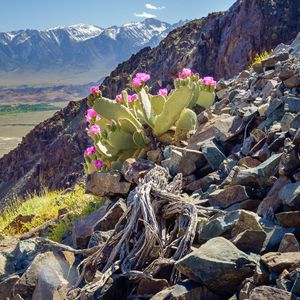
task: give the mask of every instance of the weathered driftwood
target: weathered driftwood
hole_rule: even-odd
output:
[[[142,278],[152,276],[147,271],[147,267],[157,259],[166,258],[170,258],[175,260],[179,259],[190,251],[195,236],[197,221],[197,209],[195,205],[186,201],[186,199],[181,196],[182,178],[181,174],[177,175],[169,184],[169,173],[163,168],[158,166],[153,169],[140,181],[138,185],[129,195],[127,201],[127,210],[117,224],[113,233],[104,245],[101,246],[97,252],[84,260],[83,265],[82,273],[77,284],[84,278],[84,272],[92,267],[102,273],[101,279],[95,282],[86,285],[83,291],[92,291],[103,286],[108,278],[116,271],[121,272],[124,276],[128,276],[132,279]],[[104,253],[107,248],[112,249],[109,257],[105,257]],[[175,272],[172,279],[176,278]]]

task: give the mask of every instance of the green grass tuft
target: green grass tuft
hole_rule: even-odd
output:
[[[33,229],[41,225],[46,221],[50,220],[58,216],[60,209],[67,209],[68,213],[68,221],[61,221],[55,224],[48,233],[48,237],[56,241],[61,241],[62,238],[65,232],[71,228],[71,224],[77,219],[86,215],[87,215],[104,204],[104,199],[103,198],[85,194],[83,186],[76,186],[74,190],[65,194],[61,191],[49,191],[45,190],[41,195],[36,195],[29,198],[24,201],[17,200],[14,205],[5,211],[0,217],[0,233],[11,236],[14,235],[20,235]],[[18,215],[28,216],[35,215],[30,222],[21,224],[18,228],[14,230],[8,226]]]

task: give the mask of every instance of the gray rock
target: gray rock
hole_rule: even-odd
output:
[[[217,190],[209,194],[209,201],[210,205],[215,207],[226,208],[233,204],[249,199],[249,197],[244,186],[236,185],[234,186],[230,186],[225,189],[223,189]]]
[[[284,204],[289,206],[293,208],[294,209],[300,209],[300,182],[295,182],[297,183],[292,183],[288,184],[285,186],[283,188],[279,193],[279,196],[283,203]]]
[[[203,245],[198,249],[192,252],[175,263],[175,267],[184,275],[193,280],[204,283],[210,290],[219,294],[229,296],[234,294],[237,288],[243,280],[253,274],[256,263],[253,258],[252,258],[237,248],[229,241],[221,237],[217,237],[210,240]]]
[[[270,176],[274,174],[276,168],[279,164],[282,154],[283,153],[278,153],[280,154],[274,154],[265,161],[258,166],[253,168],[244,169],[240,170],[232,180],[232,184],[250,185],[252,183],[257,183],[262,186],[264,186],[268,185],[268,181]]]
[[[232,242],[236,247],[242,251],[247,252],[260,253],[261,250],[263,246],[264,242],[266,238],[266,234],[264,231],[254,230],[246,230],[235,236],[235,237],[232,241]]]
[[[186,281],[179,282],[175,285],[171,287],[164,290],[150,298],[150,300],[205,300],[219,300],[223,299],[219,296],[213,293],[204,286],[201,286],[199,283],[191,281],[186,280]]]
[[[148,160],[142,159],[128,158],[123,164],[121,172],[126,180],[129,182],[134,183],[138,183],[139,179],[144,177],[155,165],[153,162]]]
[[[296,297],[295,297],[289,292],[276,288],[268,286],[259,286],[261,287],[257,287],[251,292],[249,300],[296,300]]]
[[[283,238],[279,246],[278,251],[279,252],[299,252],[299,244],[297,240],[294,235],[295,234],[290,233],[286,233]]]
[[[210,240],[210,239],[226,234],[231,234],[231,231],[234,226],[239,219],[240,213],[240,211],[234,211],[232,212],[221,212],[213,216],[207,223],[202,226],[202,230],[200,231],[199,232],[199,242],[204,241]]]
[[[210,166],[213,170],[218,170],[223,161],[226,159],[225,155],[223,154],[213,141],[207,141],[209,142],[204,142],[201,147],[202,152],[204,156],[208,162]]]
[[[267,235],[262,251],[267,251],[265,250],[272,251],[277,251],[279,245],[283,238],[286,233],[295,233],[297,229],[293,228],[284,228],[280,226],[275,225],[273,222],[264,220],[261,223],[262,226]]]
[[[292,113],[288,112],[287,113],[286,112],[281,120],[281,125],[282,131],[289,131],[290,127],[291,124],[294,119],[295,116]]]
[[[284,227],[299,227],[300,225],[300,211],[291,211],[287,212],[283,212],[275,214],[278,224]]]
[[[290,127],[296,130],[298,130],[300,127],[300,111],[295,117],[293,121],[291,122]]]
[[[72,237],[73,243],[76,248],[84,248],[86,247],[93,232],[94,228],[94,227],[105,214],[109,203],[107,203],[101,207],[97,210],[86,216],[75,221],[72,226]]]
[[[180,148],[174,146],[170,146],[165,149],[164,155],[166,159],[161,162],[161,165],[169,170],[171,175],[175,176],[176,174],[181,173],[185,176],[189,175],[196,171],[197,169],[202,167],[206,164],[206,160],[204,156],[200,151],[188,149]]]
[[[259,61],[258,63],[254,63],[252,66],[254,71],[259,74],[260,73],[264,72],[263,71],[263,67],[261,63]]]
[[[124,199],[119,199],[107,212],[95,225],[93,229],[93,231],[108,231],[114,229],[117,223],[127,209],[126,203],[125,203]]]
[[[285,111],[293,113],[298,113],[300,110],[300,98],[298,98],[290,96],[285,96],[283,100],[284,100],[284,107]]]
[[[137,288],[137,293],[139,296],[146,297],[152,296],[158,293],[164,289],[168,288],[168,281],[165,279],[147,278],[145,278],[141,280],[140,281]]]
[[[14,294],[19,294],[25,300],[40,299],[47,300],[51,300],[54,291],[57,290],[63,286],[67,286],[69,283],[73,284],[78,276],[75,268],[71,268],[75,260],[74,255],[68,252],[64,253],[60,253],[46,252],[35,257],[34,261],[14,286]]]
[[[131,183],[122,180],[121,174],[116,171],[105,172],[103,171],[99,171],[92,174],[88,175],[86,183],[86,192],[98,196],[109,196],[121,194],[128,194],[129,190],[131,186]]]
[[[88,244],[88,248],[92,248],[98,246],[100,244],[104,244],[109,238],[112,235],[113,231],[114,230],[111,230],[107,231],[97,231],[93,232],[90,239]]]

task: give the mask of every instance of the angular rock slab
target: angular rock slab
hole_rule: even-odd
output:
[[[296,227],[300,226],[300,211],[288,211],[290,212],[285,212],[277,213],[275,216],[279,224],[284,227]]]
[[[153,296],[150,300],[221,300],[222,298],[209,290],[204,286],[199,285],[199,283],[191,281],[184,281],[182,282],[178,282],[177,284],[162,291]]]
[[[261,257],[262,262],[269,268],[269,270],[280,273],[285,269],[289,269],[293,264],[298,263],[300,262],[300,252],[288,252],[284,253],[276,252],[271,252],[267,253]]]
[[[231,186],[225,189],[217,190],[210,194],[209,199],[209,201],[210,205],[222,208],[226,208],[232,205],[233,204],[249,199],[249,197],[244,186],[236,185],[235,186]]]
[[[279,246],[278,251],[279,252],[283,253],[284,252],[299,252],[299,244],[294,234],[290,233],[286,233],[283,238]]]
[[[138,183],[139,179],[144,177],[155,165],[153,162],[148,160],[142,159],[128,158],[123,164],[122,169],[121,171],[125,179],[129,182],[134,183]]]
[[[300,182],[295,182],[297,183],[292,183],[288,184],[285,186],[283,188],[279,193],[279,196],[283,203],[284,204],[289,206],[293,208],[300,209]]]
[[[268,286],[259,286],[261,287],[257,287],[251,292],[249,300],[296,300],[297,298],[296,296],[289,292],[276,288]]]
[[[125,201],[121,197],[106,213],[95,225],[93,229],[93,231],[108,231],[114,229],[116,224],[123,215],[127,208]]]
[[[123,181],[120,173],[116,171],[105,172],[103,171],[99,171],[92,174],[88,175],[86,183],[86,193],[92,194],[96,196],[110,196],[123,194],[128,194],[131,185],[132,184],[126,181]]]
[[[190,279],[200,282],[207,286],[212,291],[218,294],[226,296],[233,295],[236,291],[238,287],[244,279],[252,275],[254,271],[256,263],[253,258],[241,251],[229,241],[222,237],[218,237],[210,240],[196,250],[176,262],[175,266],[179,271]]]
[[[73,224],[72,229],[72,238],[75,248],[84,248],[86,247],[93,232],[94,227],[105,214],[106,214],[107,204],[101,207],[95,211],[88,215],[75,221]]]
[[[69,283],[73,284],[77,277],[77,272],[72,266],[75,260],[74,255],[69,252],[56,253],[50,252],[45,252],[45,253],[37,255],[31,265],[17,282],[14,287],[14,294],[19,294],[24,300],[39,299],[47,300],[51,298],[54,292],[63,286],[67,286]]]

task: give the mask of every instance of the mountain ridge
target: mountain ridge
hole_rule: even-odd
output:
[[[118,63],[129,58],[132,53],[135,53],[145,46],[149,46],[154,47],[173,29],[185,21],[182,21],[171,25],[171,24],[154,19],[147,19],[141,22],[128,23],[121,26],[112,26],[108,28],[103,28],[94,25],[78,24],[77,25],[49,28],[45,30],[26,29],[17,31],[5,32],[0,33],[0,77],[4,83],[8,76],[21,80],[28,75],[38,79],[40,74],[49,73],[55,76],[48,76],[52,78],[59,77],[62,72],[62,79],[68,76],[77,78],[83,83],[95,81],[102,77],[107,75]],[[99,77],[95,78],[97,72]]]

